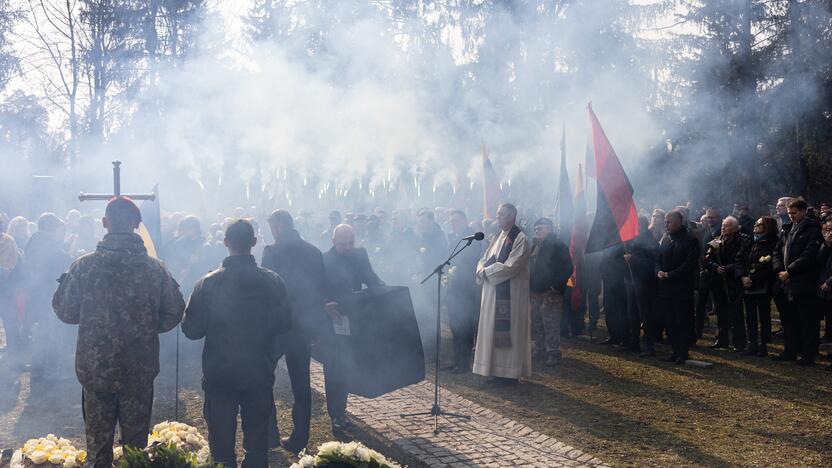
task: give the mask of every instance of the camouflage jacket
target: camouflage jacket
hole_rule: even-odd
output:
[[[59,286],[53,297],[53,307],[59,319],[66,323],[79,325],[76,358],[76,372],[80,383],[89,390],[103,392],[115,392],[137,385],[152,382],[159,371],[159,334],[173,329],[181,320],[185,304],[177,283],[161,262],[148,256],[140,237],[132,233],[112,233],[106,235],[95,252],[82,256],[71,265],[69,271],[61,277]]]

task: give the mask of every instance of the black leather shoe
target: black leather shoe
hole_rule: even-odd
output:
[[[711,349],[726,349],[728,348],[728,344],[717,341],[718,342],[715,342],[708,347]]]
[[[677,359],[676,358],[675,363],[679,365],[683,365],[685,364],[687,359],[682,357],[681,357]]]
[[[662,361],[667,362],[675,362],[680,358],[676,357],[678,356],[672,355],[663,359],[662,360]]]
[[[797,360],[797,364],[801,366],[811,366],[815,365],[815,361],[812,359],[808,359],[802,358]]]
[[[776,361],[780,361],[782,362],[789,361],[796,361],[797,357],[792,355],[784,354],[786,353],[782,353],[772,358]]]
[[[749,356],[757,355],[759,351],[758,347],[756,346],[749,346],[744,350],[742,351],[742,355]]]
[[[332,419],[332,423],[331,424],[333,432],[339,432],[344,430],[350,427],[351,423],[346,416],[336,418]]]
[[[656,354],[654,350],[650,349],[648,349],[638,355],[642,358],[655,357]]]
[[[295,441],[290,437],[281,438],[280,442],[281,446],[288,451],[296,455],[300,453],[304,448],[305,450],[305,445],[300,444],[299,442]]]
[[[619,343],[611,338],[609,338],[600,342],[599,344],[604,345],[614,345]]]

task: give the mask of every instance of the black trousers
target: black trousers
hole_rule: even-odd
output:
[[[327,407],[328,413],[331,419],[341,418],[345,416],[348,396],[348,382],[344,367],[339,361],[342,337],[334,335],[327,338],[326,342],[322,342],[322,348],[323,366],[325,381],[325,390]]]
[[[822,305],[824,320],[825,323],[824,328],[824,335],[826,339],[832,339],[832,302],[828,301],[822,301]]]
[[[737,299],[730,300],[722,290],[713,294],[714,307],[717,317],[717,341],[721,344],[725,345],[732,344],[735,348],[740,349],[744,348],[747,343],[745,329],[746,325],[743,316],[743,310],[741,301]]]
[[[311,345],[309,338],[300,334],[289,334],[282,336],[276,359],[278,360],[285,356],[286,365],[290,380],[294,400],[292,410],[293,432],[290,438],[294,445],[306,445],[309,439],[311,418],[312,393],[310,379]],[[274,441],[279,441],[280,435],[278,427],[275,407],[272,403],[268,439]]]
[[[657,306],[665,320],[672,349],[672,355],[678,358],[688,359],[691,342],[692,324],[695,314],[693,296],[689,299],[667,298],[659,298],[657,301]]]
[[[818,354],[820,321],[819,300],[813,293],[804,295],[794,295],[789,302],[789,321],[784,323],[784,331],[787,348],[800,355],[804,360],[813,361]],[[791,340],[791,346],[788,345]]]
[[[616,343],[625,343],[628,339],[628,335],[626,326],[627,304],[626,287],[623,281],[604,281],[603,288],[603,297],[604,311],[606,323],[611,340]]]
[[[695,296],[696,302],[695,306],[694,335],[697,339],[702,337],[705,324],[707,321],[708,306],[710,302],[712,304],[710,287],[706,278],[700,275],[699,287]]]
[[[638,283],[627,284],[627,315],[626,326],[628,330],[628,343],[629,347],[636,349],[640,348],[641,325],[644,323],[647,329],[647,324],[651,322],[651,309],[650,298],[648,292],[644,286]],[[648,344],[648,349],[652,349],[652,340]],[[647,332],[645,336],[650,335]]]
[[[242,468],[268,468],[268,445],[269,417],[275,406],[271,387],[245,389],[205,389],[204,415],[208,428],[208,438],[213,459],[224,466],[237,467],[235,449],[238,412],[242,420],[243,444],[245,451],[245,458],[242,464]]]
[[[764,294],[745,295],[743,299],[745,307],[746,319],[746,324],[748,339],[752,346],[757,345],[764,345],[771,342],[771,295],[764,292]]]

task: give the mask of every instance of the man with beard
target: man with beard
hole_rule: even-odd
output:
[[[255,232],[250,222],[238,219],[226,228],[224,242],[230,255],[223,260],[222,267],[208,274],[198,281],[189,301],[182,327],[184,334],[193,341],[205,337],[202,360],[203,374],[203,387],[205,394],[204,417],[208,427],[208,438],[212,456],[216,462],[229,467],[237,467],[235,449],[238,412],[242,422],[245,458],[242,464],[243,468],[256,468],[267,467],[269,417],[274,408],[272,389],[274,384],[275,350],[280,344],[281,334],[287,333],[292,325],[292,312],[285,286],[279,275],[267,269],[258,267],[251,250],[256,243]]]
[[[62,278],[52,300],[55,313],[64,323],[79,325],[75,367],[78,380],[82,386],[82,410],[86,431],[87,448],[94,468],[108,468],[112,467],[114,429],[118,422],[123,445],[141,449],[147,445],[153,398],[153,382],[159,371],[159,334],[173,329],[181,320],[184,303],[177,284],[161,262],[148,256],[141,237],[135,233],[141,220],[139,209],[131,200],[120,196],[109,203],[102,221],[107,232],[95,251],[76,260]]]
[[[817,258],[822,241],[821,229],[818,222],[807,217],[808,204],[803,199],[795,199],[788,203],[788,214],[791,222],[784,225],[774,256],[774,268],[778,275],[779,285],[785,294],[786,299],[785,310],[780,309],[785,341],[784,352],[775,358],[782,361],[795,360],[800,353],[799,365],[812,365],[818,350],[819,332],[819,318],[817,298],[817,286],[820,270]]]
[[[519,378],[531,376],[531,328],[529,291],[530,273],[529,269],[530,249],[528,240],[516,224],[517,208],[510,204],[501,204],[497,211],[497,223],[501,232],[493,240],[478,264],[476,275],[478,283],[482,284],[481,306],[473,370],[475,374],[494,378],[493,384],[517,384]]]
[[[707,245],[707,252],[704,258],[704,268],[709,274],[709,288],[712,292],[718,323],[717,338],[711,348],[728,348],[729,340],[737,351],[744,351],[747,342],[741,301],[742,291],[738,274],[742,267],[740,263],[748,247],[748,237],[739,232],[739,224],[736,218],[729,216],[722,221],[720,237],[712,240]]]
[[[293,420],[293,434],[280,442],[290,452],[298,453],[305,448],[309,438],[312,402],[310,380],[311,345],[313,338],[319,336],[326,320],[324,309],[328,285],[322,254],[315,246],[303,240],[295,228],[292,216],[286,210],[275,210],[268,219],[275,242],[264,250],[261,266],[278,273],[285,283],[292,309],[293,330],[280,339],[276,359],[285,356],[294,399],[292,414]],[[271,428],[277,428],[276,417]],[[274,430],[274,440],[278,436]]]
[[[347,404],[348,392],[343,367],[339,365],[339,351],[342,341],[335,333],[335,325],[342,325],[345,318],[340,314],[339,303],[347,300],[354,291],[360,291],[363,286],[370,288],[384,285],[371,266],[366,249],[355,247],[355,232],[351,226],[343,224],[336,227],[333,233],[333,246],[323,254],[324,263],[330,287],[330,296],[333,300],[325,304],[325,309],[332,321],[322,333],[321,344],[324,355],[323,361],[325,378],[325,389],[328,411],[334,433],[343,430],[350,424],[345,413]]]
[[[64,240],[66,229],[65,223],[52,213],[43,213],[38,220],[38,231],[31,238],[26,246],[24,255],[25,263],[27,310],[31,315],[30,321],[37,322],[33,329],[33,341],[32,374],[37,377],[54,375],[64,367],[61,361],[71,355],[72,339],[70,330],[60,324],[50,309],[49,294],[55,290],[56,281],[66,269],[72,261],[64,246]]]
[[[449,324],[453,335],[453,345],[454,363],[451,369],[451,373],[463,373],[470,372],[471,364],[472,350],[476,333],[479,305],[480,287],[476,284],[475,273],[477,263],[481,254],[481,247],[479,242],[474,242],[457,256],[453,261],[451,269],[448,273],[446,291]],[[460,210],[453,210],[450,215],[450,222],[451,232],[448,236],[448,245],[458,245],[461,239],[475,233],[469,228],[466,214]]]
[[[668,213],[665,218],[667,234],[660,244],[655,269],[658,281],[657,292],[657,307],[664,314],[673,353],[664,361],[684,364],[688,357],[688,353],[691,342],[690,335],[692,330],[694,289],[700,253],[699,240],[689,232],[683,222],[683,214],[675,210]]]
[[[535,349],[534,357],[546,358],[546,366],[556,366],[561,360],[560,341],[560,326],[566,283],[574,270],[568,247],[555,234],[552,220],[548,218],[540,218],[534,224],[535,237],[532,244],[530,267],[531,315],[533,340]]]

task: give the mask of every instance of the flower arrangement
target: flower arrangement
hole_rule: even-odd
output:
[[[772,258],[771,255],[766,255],[768,256],[763,256],[759,258],[758,262],[761,263],[767,263],[771,262]]]
[[[154,426],[150,435],[148,442],[149,447],[161,444],[170,444],[174,446],[185,453],[194,455],[195,461],[198,465],[202,465],[208,462],[210,455],[210,450],[209,445],[205,438],[201,435],[195,427],[179,422],[164,421]]]
[[[77,449],[66,439],[57,437],[50,433],[47,437],[27,440],[22,447],[13,454],[10,464],[10,468],[28,468],[36,466],[45,468],[60,467],[69,468],[82,467],[86,461],[87,455],[86,451]]]
[[[293,464],[291,468],[309,468],[326,466],[330,464],[335,465],[345,465],[358,468],[399,468],[401,466],[389,460],[381,454],[355,441],[347,443],[332,441],[321,444],[318,448],[316,456],[308,455],[303,452],[299,461]]]

